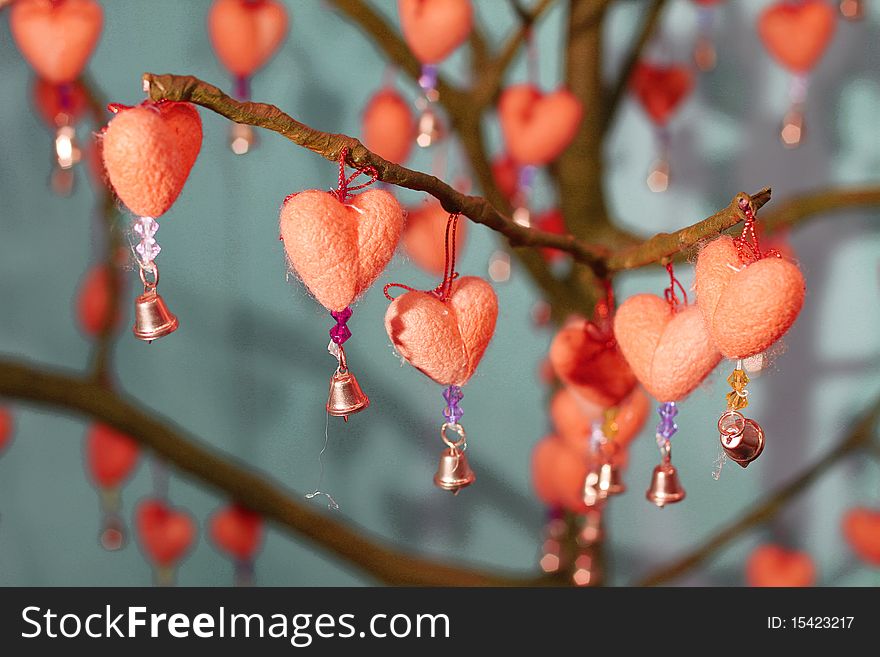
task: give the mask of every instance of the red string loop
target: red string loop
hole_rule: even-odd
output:
[[[444,302],[449,298],[453,281],[460,276],[455,270],[455,261],[456,257],[455,250],[457,227],[460,217],[460,213],[453,213],[448,216],[445,235],[445,258],[443,279],[439,285],[431,290],[420,290],[401,283],[389,283],[384,286],[383,293],[390,302],[395,299],[389,294],[388,290],[397,287],[409,291],[421,291],[433,294]]]
[[[352,174],[346,177],[345,170],[348,151],[348,147],[343,147],[340,153],[339,160],[339,168],[337,189],[333,192],[342,204],[346,201],[351,192],[362,189],[377,182],[379,174],[377,170],[371,165],[361,168],[356,168]],[[352,187],[351,183],[361,175],[367,175],[371,177],[368,181]]]
[[[737,250],[738,256],[743,263],[751,263],[766,257],[773,257],[782,258],[781,254],[775,249],[761,250],[758,236],[755,228],[756,222],[756,217],[748,200],[744,198],[739,201],[739,206],[745,215],[745,219],[742,234],[734,239],[734,244]]]
[[[680,291],[683,298],[683,305],[688,306],[688,301],[687,292],[675,276],[673,263],[669,262],[665,267],[670,277],[670,282],[669,287],[664,290],[664,297],[671,307],[675,309],[682,304],[682,299],[679,299],[676,288]]]

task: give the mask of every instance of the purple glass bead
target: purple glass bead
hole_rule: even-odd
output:
[[[657,427],[657,435],[668,441],[678,430],[677,424],[674,421],[674,417],[679,413],[674,402],[667,402],[660,405],[658,409],[658,413],[661,419]]]
[[[422,90],[427,91],[436,88],[438,73],[436,65],[430,64],[425,64],[422,68],[418,83]]]
[[[349,306],[340,312],[331,311],[331,315],[338,323],[330,329],[329,334],[333,342],[338,345],[341,345],[345,342],[352,336],[352,332],[347,326],[347,322],[351,317],[353,312]]]
[[[463,415],[463,410],[459,407],[459,403],[463,398],[463,392],[459,386],[452,385],[443,391],[443,396],[447,404],[443,411],[443,415],[446,421],[453,424],[458,422]]]

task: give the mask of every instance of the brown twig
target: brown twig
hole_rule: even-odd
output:
[[[877,399],[865,414],[859,420],[853,430],[847,437],[794,479],[766,496],[764,501],[716,533],[703,544],[671,564],[664,566],[648,575],[637,583],[641,586],[653,586],[663,584],[682,576],[708,560],[732,541],[741,536],[747,531],[769,521],[779,513],[786,504],[799,494],[803,492],[816,480],[829,471],[831,467],[856,451],[877,444],[872,440],[880,415],[880,399]]]
[[[642,26],[625,59],[618,76],[617,80],[608,93],[603,104],[602,131],[607,131],[616,113],[620,103],[628,87],[632,74],[653,34],[658,23],[667,0],[652,0],[646,12]]]
[[[130,436],[163,457],[180,470],[259,513],[282,528],[310,540],[383,582],[396,585],[442,586],[483,586],[536,585],[550,582],[541,578],[519,578],[444,564],[434,560],[415,557],[366,537],[364,532],[354,529],[331,517],[318,513],[290,495],[267,475],[249,470],[192,437],[184,434],[146,409],[99,383],[67,374],[46,372],[43,368],[0,359],[0,394],[58,409],[80,413],[109,425]]]

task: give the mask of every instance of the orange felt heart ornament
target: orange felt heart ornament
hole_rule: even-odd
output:
[[[763,545],[755,549],[750,556],[746,565],[746,578],[749,586],[756,587],[809,587],[815,584],[815,567],[811,558],[808,554],[795,551],[791,551],[776,545]]]
[[[474,373],[494,333],[498,310],[497,297],[490,284],[480,278],[470,276],[457,279],[452,283],[450,295],[445,302],[431,292],[409,291],[394,299],[386,311],[385,320],[386,330],[397,352],[413,366],[441,385],[464,385]]]
[[[101,149],[104,166],[110,183],[120,200],[136,215],[157,218],[166,212],[178,197],[197,158],[202,142],[202,125],[197,110],[188,103],[165,102],[157,104],[147,103],[134,107],[120,110],[104,130]]]
[[[604,423],[607,409],[580,397],[574,390],[563,387],[556,393],[551,401],[550,410],[551,421],[559,437],[571,447],[585,453],[589,446],[594,422]],[[640,388],[636,388],[617,406],[613,421],[617,428],[612,442],[620,447],[626,447],[640,432],[647,418],[650,408],[648,397]]]
[[[40,77],[56,84],[74,81],[79,77],[99,40],[103,19],[103,12],[99,3],[94,0],[17,0],[12,6],[10,20],[12,34],[22,54]]]
[[[445,59],[466,40],[472,28],[473,10],[470,0],[398,0],[398,10],[404,37],[411,51],[422,64],[436,64]]]
[[[680,401],[697,387],[720,361],[721,355],[712,342],[706,329],[699,309],[695,306],[673,308],[665,299],[649,294],[640,294],[629,298],[617,309],[614,320],[614,333],[621,351],[638,379],[650,394],[661,402]]]
[[[149,558],[158,565],[165,567],[172,565],[184,556],[194,542],[197,532],[195,524],[189,514],[175,509],[158,499],[149,499],[140,503],[136,510],[135,519],[138,534],[143,548]]]
[[[574,139],[583,117],[583,108],[581,102],[567,90],[561,89],[545,95],[531,84],[520,84],[509,87],[502,92],[498,106],[499,118],[508,153],[519,165],[543,165],[555,160]]]
[[[216,512],[212,517],[210,523],[210,534],[215,544],[225,552],[241,561],[247,561],[253,558],[260,546],[263,536],[263,522],[261,517],[256,513],[236,503]]]
[[[397,163],[405,162],[409,155],[416,136],[416,127],[409,104],[394,90],[389,88],[378,91],[370,100],[365,109],[362,122],[363,141],[366,147],[385,159]]]
[[[583,489],[589,466],[589,461],[585,454],[572,448],[557,437],[551,435],[540,440],[533,449],[531,462],[532,484],[536,494],[543,503],[551,507],[562,507],[577,514],[586,509],[583,499]]]
[[[415,264],[432,274],[443,275],[446,263],[446,231],[449,215],[435,199],[407,211],[406,222],[402,237],[402,243],[405,251]],[[459,257],[467,232],[467,222],[458,222],[456,230],[455,257]]]
[[[605,408],[615,405],[623,400],[635,387],[636,378],[611,336],[599,335],[586,320],[577,320],[562,328],[555,336],[550,346],[549,357],[557,376],[567,385],[571,387],[584,399]]]
[[[758,18],[758,32],[768,51],[780,64],[795,73],[806,73],[814,67],[832,38],[836,27],[836,15],[830,5],[822,0],[806,0],[800,3],[779,2],[765,9]]]
[[[342,311],[369,288],[391,259],[399,241],[404,222],[404,211],[392,194],[384,190],[374,189],[348,197],[344,205],[334,194],[319,190],[309,190],[289,196],[282,206],[280,214],[281,234],[290,265],[319,302],[330,311]]]
[[[880,511],[864,508],[856,508],[848,511],[843,520],[843,533],[850,546],[859,558],[874,566],[880,566]]]
[[[208,30],[213,47],[218,57],[226,69],[236,76],[243,77],[251,76],[273,56],[285,38],[288,26],[288,16],[283,4],[274,0],[215,0],[208,13]]]
[[[796,265],[782,258],[766,257],[745,265],[741,260],[732,237],[722,236],[706,245],[700,252],[695,269],[695,289],[697,293],[697,302],[713,342],[725,357],[733,359],[746,358],[764,351],[785,334],[797,318],[805,299],[805,282],[802,274]]]
[[[672,117],[680,105],[690,93],[693,86],[693,75],[688,67],[681,65],[662,66],[640,61],[633,73],[630,85],[649,117],[658,125],[665,125]]]

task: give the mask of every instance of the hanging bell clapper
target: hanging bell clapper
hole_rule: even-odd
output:
[[[445,422],[441,428],[441,437],[446,447],[441,454],[440,461],[434,479],[435,485],[456,495],[461,489],[474,483],[476,477],[469,465],[465,452],[467,448],[466,433],[463,427],[457,423]],[[446,433],[450,429],[459,435],[458,439],[454,441],[450,440]]]
[[[368,397],[362,390],[354,375],[348,370],[344,347],[331,341],[331,347],[335,352],[339,362],[338,366],[330,380],[328,400],[326,406],[327,413],[336,417],[342,417],[344,421],[348,422],[348,415],[359,412],[369,407],[370,402]]]

